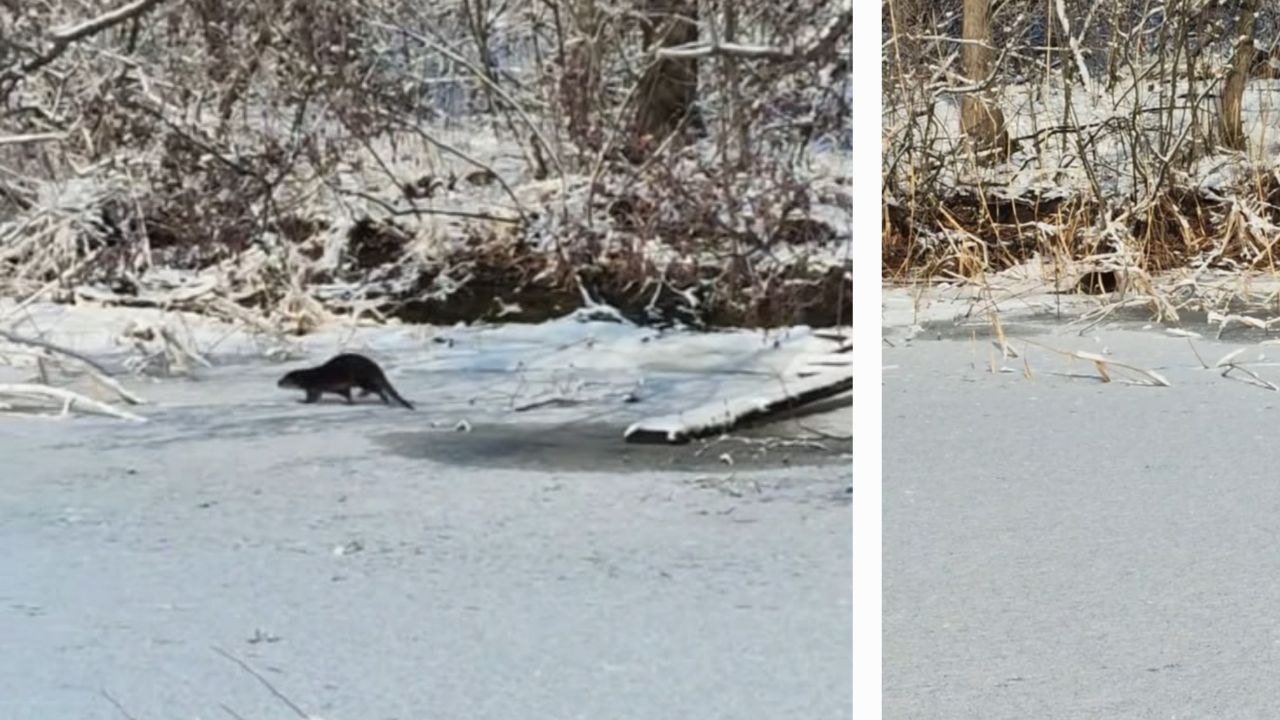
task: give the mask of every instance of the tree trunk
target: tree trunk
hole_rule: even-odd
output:
[[[640,81],[632,151],[633,161],[642,158],[687,120],[696,127],[701,127],[695,104],[697,97],[697,59],[654,58]],[[693,43],[698,39],[698,6],[696,0],[646,0],[643,27],[643,43],[647,51]]]
[[[1235,150],[1244,150],[1246,145],[1243,131],[1241,115],[1242,98],[1245,84],[1254,56],[1254,37],[1257,0],[1247,0],[1243,5],[1236,35],[1237,41],[1234,61],[1225,81],[1221,97],[1220,120],[1220,131],[1223,144]]]
[[[571,29],[572,36],[562,55],[562,74],[559,85],[561,108],[566,118],[568,134],[577,147],[593,155],[602,143],[598,109],[603,105],[599,96],[601,81],[600,50],[597,44],[601,15],[594,0],[578,0],[564,5],[570,10],[567,14],[568,27],[561,34]],[[552,4],[553,8],[558,14],[560,5]],[[556,14],[558,24],[561,17]]]
[[[963,73],[970,84],[983,83],[990,75],[993,69],[993,58],[990,10],[991,0],[964,0],[963,11],[963,43],[961,55]],[[961,129],[981,149],[996,148],[1008,142],[1002,112],[984,99],[986,90],[966,93],[962,96],[961,115]]]

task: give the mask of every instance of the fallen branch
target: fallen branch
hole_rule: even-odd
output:
[[[786,410],[845,393],[852,388],[852,367],[825,372],[802,378],[792,378],[759,395],[713,402],[686,412],[643,420],[628,427],[623,437],[630,442],[652,442],[685,443],[692,439],[725,432],[744,422],[761,419]]]
[[[30,383],[0,384],[0,396],[12,396],[24,398],[54,399],[62,403],[62,414],[68,414],[77,404],[86,410],[109,416],[136,422],[146,422],[145,418],[111,406],[83,395],[67,390],[50,386]]]
[[[84,355],[43,340],[20,336],[0,329],[0,338],[19,345],[24,345],[38,348],[43,351],[43,358],[56,362],[65,359],[70,359],[80,364],[94,382],[117,395],[131,405],[145,404],[145,400],[129,392],[113,379],[105,368]]]
[[[47,341],[17,335],[4,330],[0,330],[0,338],[16,344],[36,347],[74,359],[103,374],[110,374],[105,368],[86,356]]]

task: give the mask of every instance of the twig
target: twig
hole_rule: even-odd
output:
[[[1204,369],[1209,369],[1209,365],[1205,362],[1198,352],[1194,344],[1191,340],[1191,338],[1187,338],[1189,346]]]
[[[826,439],[842,441],[850,441],[854,437],[851,435],[839,435],[808,426],[797,421],[796,425],[807,432]]]
[[[113,705],[120,714],[128,720],[137,720],[137,718],[128,712],[119,701],[118,701],[105,689],[100,689],[100,694],[109,702]]]
[[[336,186],[332,188],[340,194],[357,197],[378,205],[384,209],[389,215],[396,216],[412,215],[414,216],[433,215],[478,219],[501,223],[518,224],[522,223],[523,219],[519,217],[505,217],[482,212],[455,210],[448,210],[419,207],[415,204],[411,209],[398,209],[391,204],[377,197],[362,191],[345,189]]]
[[[384,113],[382,117],[397,124],[438,149],[457,157],[470,165],[490,173],[504,192],[511,200],[517,213],[522,221],[527,219],[524,207],[514,190],[502,176],[489,165],[456,147],[439,139],[432,134],[425,131],[420,127],[396,114]],[[377,153],[370,149],[370,153],[374,158],[379,159]],[[387,175],[394,177],[393,173],[388,170]],[[562,187],[563,191],[567,193],[567,189]]]
[[[1028,339],[1023,338],[1023,342],[1041,347],[1052,352],[1065,356],[1093,362],[1104,382],[1110,382],[1110,377],[1106,366],[1111,365],[1132,371],[1141,375],[1149,380],[1148,385],[1167,387],[1172,387],[1171,383],[1161,375],[1153,370],[1143,368],[1114,360],[1098,354],[1084,351],[1065,351]]]
[[[1215,363],[1214,367],[1221,367],[1229,365],[1234,365],[1234,358],[1249,348],[1246,347],[1242,347],[1228,353]]]
[[[0,136],[0,146],[30,143],[62,140],[66,137],[66,133],[58,132],[45,132],[41,133],[31,133],[16,135]]]
[[[1094,92],[1094,86],[1081,50],[1079,37],[1072,34],[1065,6],[1063,0],[1056,0],[1055,5],[1057,16],[1062,27],[1063,34],[1067,37],[1070,50],[1076,62],[1081,79],[1086,91],[1091,94]]]
[[[722,42],[717,44],[705,43],[695,43],[658,49],[655,54],[661,58],[683,59],[702,58],[714,56],[756,59],[783,60],[793,60],[801,55],[780,48]]]
[[[134,0],[136,1],[66,29],[56,30],[50,33],[52,44],[48,50],[15,69],[6,70],[0,81],[18,78],[41,68],[57,59],[74,42],[141,15],[160,3],[162,0]]]
[[[522,404],[511,408],[515,412],[522,412],[551,405],[558,406],[573,406],[581,404],[584,401],[576,399],[560,396],[554,396]]]
[[[566,173],[559,157],[538,127],[524,110],[522,105],[514,100],[504,89],[499,86],[485,73],[459,54],[443,45],[425,36],[405,28],[378,21],[370,21],[371,25],[402,34],[436,50],[446,57],[470,71],[480,82],[488,87],[499,97],[506,101],[548,152],[559,173],[562,183]]]
[[[278,699],[293,711],[301,720],[310,720],[310,716],[271,684],[268,680],[246,663],[218,646],[211,646],[214,651],[238,665],[246,672],[255,678]]]
[[[1246,374],[1257,384],[1267,389],[1274,391],[1280,391],[1280,387],[1278,387],[1274,384],[1261,378],[1257,374],[1245,367],[1231,363],[1227,367],[1222,373],[1222,377],[1227,378],[1233,370],[1238,370]]]

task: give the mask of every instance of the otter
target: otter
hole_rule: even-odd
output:
[[[391,404],[391,398],[412,411],[414,406],[398,394],[388,381],[381,369],[373,360],[358,354],[339,354],[321,366],[289,372],[277,382],[278,387],[303,389],[306,393],[305,403],[314,403],[326,392],[342,395],[350,403],[354,402],[351,395],[352,388],[361,388],[361,397],[371,394],[378,394],[386,404]]]

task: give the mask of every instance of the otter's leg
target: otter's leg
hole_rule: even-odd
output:
[[[322,392],[317,389],[308,389],[306,392],[306,399],[302,402],[307,403],[315,403],[320,399]]]
[[[385,404],[387,401],[386,395],[380,387],[376,385],[361,385],[361,396],[377,395],[382,398]]]
[[[349,387],[338,389],[333,392],[342,396],[346,399],[347,404],[351,404],[355,402],[352,397],[351,390]]]

